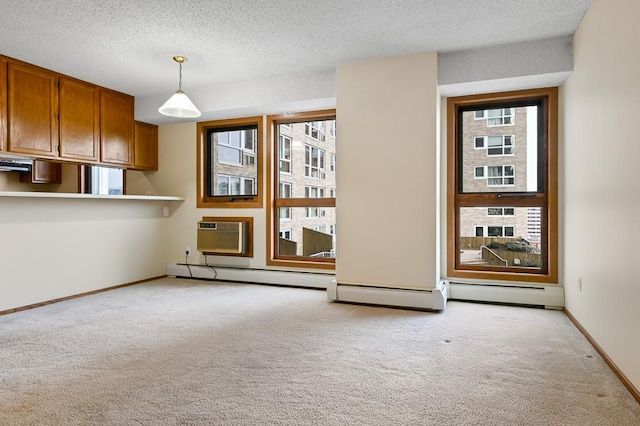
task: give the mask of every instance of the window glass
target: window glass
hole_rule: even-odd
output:
[[[557,88],[449,98],[448,119],[456,131],[449,135],[448,155],[454,159],[448,174],[448,217],[451,224],[448,228],[448,276],[457,277],[553,283],[557,282]]]
[[[485,264],[500,267],[521,268],[527,270],[541,268],[541,253],[540,238],[541,224],[540,209],[533,207],[512,208],[488,207],[462,207],[460,211],[460,220],[461,224],[459,242],[461,263],[476,266]]]
[[[291,165],[291,138],[285,135],[279,134],[279,164],[280,172],[285,173],[291,173],[292,168]]]
[[[267,264],[306,267],[333,268],[333,260],[335,256],[335,206],[336,170],[335,111],[326,118],[320,119],[313,117],[313,113],[301,113],[298,118],[293,115],[278,116],[283,122],[273,121],[274,147],[273,164],[276,165],[272,178],[274,182],[273,227],[270,232],[273,243]]]
[[[99,195],[124,195],[124,169],[102,167],[98,166],[85,166],[85,180],[87,187],[84,192]]]
[[[294,207],[285,212],[281,208],[278,212],[289,215],[284,217],[279,214],[278,219],[279,227],[278,231],[279,239],[277,246],[279,256],[294,257],[309,257],[313,259],[323,258],[328,259],[335,258],[335,207]],[[287,237],[282,236],[282,232],[287,232]]]
[[[538,105],[525,105],[518,107],[483,110],[490,118],[477,120],[477,111],[465,111],[461,113],[462,125],[462,140],[461,146],[462,156],[461,167],[474,171],[473,175],[463,176],[462,183],[462,192],[468,193],[489,192],[538,192],[538,152],[540,148],[538,134],[538,118],[541,112]],[[517,121],[517,126],[512,125],[497,127],[489,124],[490,120],[505,119],[512,124]]]
[[[262,168],[260,162],[260,138],[264,117],[248,117],[236,119],[205,122],[200,122],[197,127],[199,138],[198,149],[197,188],[198,196],[197,207],[227,207],[236,208],[257,207],[261,205],[260,175]]]

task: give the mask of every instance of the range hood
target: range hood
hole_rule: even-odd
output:
[[[27,172],[31,172],[33,165],[33,159],[29,157],[19,156],[11,154],[0,153],[0,171],[8,171]]]

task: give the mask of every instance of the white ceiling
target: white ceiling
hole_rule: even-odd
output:
[[[171,57],[178,54],[190,57],[183,69],[183,87],[187,93],[218,85],[332,70],[340,63],[426,51],[448,52],[573,34],[592,0],[201,0],[0,0],[0,53],[18,59],[139,97],[158,95],[168,96],[177,89],[178,67]]]

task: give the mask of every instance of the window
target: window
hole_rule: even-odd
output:
[[[514,155],[513,144],[513,135],[506,135],[502,136],[487,136],[487,155],[491,156]]]
[[[325,179],[325,151],[319,148],[310,145],[306,145],[305,150],[305,176],[320,179]]]
[[[123,169],[94,166],[80,166],[81,186],[82,193],[101,195],[125,195],[125,174]]]
[[[474,138],[474,145],[475,149],[487,149],[487,156],[495,156],[514,155],[514,135],[497,135],[495,136],[479,136]]]
[[[324,188],[318,187],[305,186],[305,198],[324,198]]]
[[[557,237],[557,87],[493,94],[449,98],[448,119],[448,156],[454,160],[449,163],[448,182],[447,272],[450,277],[547,283],[558,283]],[[512,126],[507,134],[495,127]],[[486,254],[482,247],[488,247],[493,254]],[[515,140],[520,141],[516,153]]]
[[[305,123],[305,135],[317,140],[321,141],[325,141],[325,134],[324,136],[326,126],[325,125],[325,121],[313,121]]]
[[[510,186],[515,185],[515,171],[514,166],[487,166],[487,186]]]
[[[474,166],[474,179],[486,179],[486,185],[490,187],[496,187],[511,186],[515,185],[515,167],[510,165],[508,166]],[[477,189],[482,190],[482,187]]]
[[[291,230],[281,230],[279,233],[280,238],[285,238],[283,239],[291,240]]]
[[[514,237],[514,226],[487,226],[487,236],[492,237]]]
[[[291,173],[292,170],[291,165],[291,138],[287,136],[280,134],[279,137],[279,164],[280,172],[285,173]]]
[[[291,198],[292,190],[291,191],[292,186],[291,183],[284,182],[280,182],[279,185],[279,197],[282,198]]]
[[[239,176],[232,176],[219,174],[217,179],[218,183],[218,195],[250,195],[254,193],[254,184],[255,180],[252,178],[247,178]]]
[[[291,198],[292,190],[292,183],[280,182],[279,185],[279,198]],[[291,220],[291,207],[280,207],[279,210],[279,215],[282,220]]]
[[[498,109],[493,109],[486,111],[487,121],[487,126],[498,126],[509,125],[513,124],[513,108],[500,108]]]
[[[291,220],[292,217],[291,212],[291,208],[289,207],[280,207],[279,210],[279,214],[280,220]]]
[[[514,216],[516,210],[512,207],[509,208],[505,207],[489,207],[487,210],[487,215],[490,216]]]
[[[334,269],[335,261],[335,153],[335,110],[278,115],[268,117],[268,134],[274,135],[269,143],[270,148],[269,200],[271,207],[267,210],[268,230],[268,241],[267,264],[271,265],[291,267]],[[287,231],[288,238],[283,237],[283,231]],[[283,161],[288,162],[291,166],[283,166]]]
[[[237,208],[260,207],[262,203],[261,187],[260,183],[262,166],[260,161],[261,155],[261,143],[264,126],[264,117],[249,117],[237,119],[203,122],[197,124],[198,143],[197,150],[197,208],[226,207]]]

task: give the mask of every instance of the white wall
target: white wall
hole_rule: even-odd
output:
[[[0,234],[2,238],[0,249],[0,311],[5,310],[158,276],[164,275],[166,264],[167,219],[162,216],[164,202],[152,201],[88,199],[32,198],[0,197]]]
[[[562,225],[564,229],[564,278],[567,308],[578,320],[636,387],[640,389],[640,342],[638,326],[640,322],[640,275],[636,269],[640,236],[640,170],[638,163],[640,156],[638,117],[640,110],[640,59],[637,42],[640,38],[640,3],[636,0],[595,0],[574,37],[574,71],[562,90],[563,138],[561,162],[561,198],[564,202]],[[582,276],[582,292],[578,285],[578,278]]]
[[[436,250],[437,246],[438,226],[437,219],[439,150],[438,122],[439,100],[437,89],[437,53],[430,52],[412,55],[339,65],[337,73],[337,215],[337,251],[336,278],[339,283],[360,284],[389,287],[430,289],[435,287],[440,276]]]

